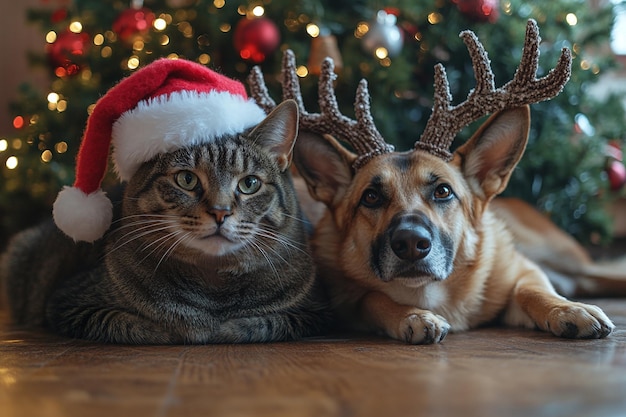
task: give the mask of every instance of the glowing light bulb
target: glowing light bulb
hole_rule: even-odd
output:
[[[57,35],[55,31],[50,31],[46,34],[45,38],[46,42],[51,44],[55,42],[57,38]]]
[[[105,46],[101,51],[101,55],[103,58],[107,58],[111,57],[112,53],[113,52],[111,47],[107,46]]]
[[[55,151],[60,154],[67,152],[68,148],[68,144],[66,142],[62,141],[63,142],[57,142],[59,143],[55,144]]]
[[[74,33],[81,33],[83,28],[81,23],[77,21],[73,21],[75,22],[71,22],[69,26],[69,30]]]
[[[58,102],[60,98],[58,94],[54,92],[52,92],[48,94],[47,99],[49,103],[58,103]]]
[[[303,78],[307,76],[308,74],[308,70],[306,66],[302,65],[303,66],[299,66],[296,70],[296,74],[301,78]]]
[[[17,129],[19,129],[23,127],[24,125],[24,118],[21,116],[16,116],[13,120],[13,127]]]
[[[577,25],[577,16],[573,13],[568,13],[565,18],[566,22],[571,26],[573,26]]]
[[[5,163],[6,167],[11,170],[15,169],[18,165],[18,161],[17,157],[13,156],[12,156],[8,158]]]
[[[42,162],[47,163],[51,161],[52,159],[52,153],[50,150],[46,150],[42,152],[41,157]]]
[[[306,30],[309,35],[314,38],[319,36],[320,32],[320,27],[315,24],[311,23],[306,26]]]
[[[360,38],[364,36],[369,30],[369,26],[367,22],[362,22],[357,25],[357,26],[354,33],[355,37]]]
[[[139,58],[136,56],[131,56],[128,60],[127,65],[128,69],[134,70],[135,69],[139,67],[140,63]]]
[[[382,47],[378,47],[375,51],[375,56],[379,59],[384,59],[388,57],[388,51],[386,48]]]
[[[264,15],[264,8],[261,6],[255,6],[252,10],[252,14],[257,17],[260,17]]]
[[[434,25],[439,23],[443,20],[443,16],[440,14],[436,12],[433,12],[428,15],[427,19],[429,23]]]
[[[167,22],[162,18],[156,18],[153,23],[153,27],[157,30],[161,31],[167,28]]]

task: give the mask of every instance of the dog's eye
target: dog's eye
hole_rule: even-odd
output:
[[[361,199],[361,203],[366,207],[371,208],[375,208],[381,205],[383,200],[380,192],[372,188],[368,188],[363,192]]]
[[[453,192],[451,188],[448,184],[441,184],[436,187],[434,194],[434,198],[438,200],[445,200],[450,198],[453,194]]]

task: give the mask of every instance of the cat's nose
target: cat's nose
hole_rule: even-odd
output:
[[[230,207],[214,207],[210,209],[209,208],[208,212],[215,217],[215,222],[219,225],[223,224],[225,220],[228,216],[232,215],[232,211]]]

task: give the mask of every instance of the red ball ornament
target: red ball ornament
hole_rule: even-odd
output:
[[[620,161],[623,161],[623,155],[620,142],[616,140],[613,140],[609,141],[605,148],[605,153],[607,157]]]
[[[612,160],[608,165],[606,169],[609,181],[610,189],[613,191],[618,191],[622,189],[626,183],[626,168],[623,163],[617,160]]]
[[[623,163],[623,157],[621,145],[617,140],[611,140],[607,145],[605,149],[605,153],[607,157],[607,162],[605,170],[608,177],[610,188],[613,191],[618,191],[622,189],[626,183],[626,169]]]
[[[155,14],[149,9],[144,7],[142,8],[131,8],[123,11],[115,20],[112,25],[112,29],[123,42],[132,42],[133,38],[138,35],[142,35],[148,32],[155,20]]]
[[[51,22],[56,24],[57,23],[61,22],[67,18],[67,13],[68,15],[67,9],[63,8],[61,8],[54,11],[51,16]]]
[[[249,60],[255,63],[260,63],[264,61],[267,56],[276,50],[280,43],[280,34],[277,26],[270,19],[264,18],[257,18],[253,19],[245,18],[238,22],[233,35],[234,48],[238,51],[242,59]]]
[[[479,22],[484,22],[495,23],[499,17],[499,0],[453,0],[457,5],[458,10],[464,15],[473,20]]]
[[[48,60],[58,76],[73,75],[80,71],[80,67],[91,44],[89,35],[86,32],[76,33],[67,30],[58,34],[56,40],[52,43],[47,45],[46,49]]]

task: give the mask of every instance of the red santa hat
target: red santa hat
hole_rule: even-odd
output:
[[[112,159],[116,173],[122,181],[127,181],[143,163],[162,153],[166,153],[191,145],[210,142],[220,136],[239,133],[261,122],[266,116],[263,110],[248,98],[243,84],[213,71],[199,64],[184,60],[160,59],[139,70],[110,89],[97,103],[89,118],[77,158],[76,177],[73,187],[65,187],[58,195],[53,207],[53,215],[56,225],[65,233],[76,241],[92,242],[103,236],[112,222],[112,204],[101,188],[101,183],[106,172],[111,142],[113,146]]]

